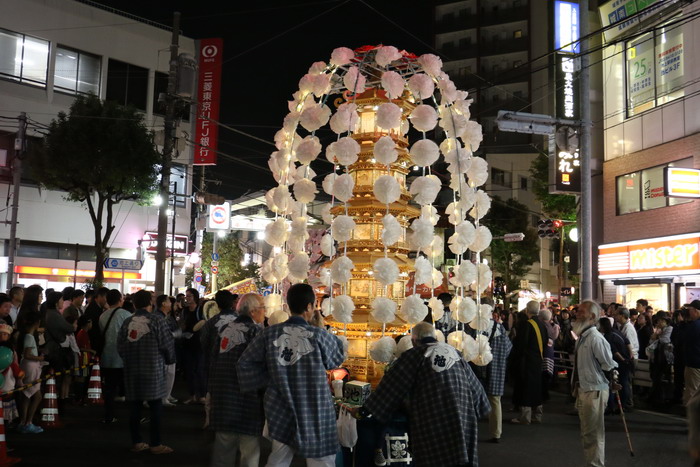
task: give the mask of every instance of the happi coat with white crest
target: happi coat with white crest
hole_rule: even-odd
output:
[[[238,361],[250,343],[264,330],[247,315],[238,316],[231,310],[222,310],[220,314],[208,320],[202,328],[200,339],[204,352],[208,357],[208,388],[211,398],[210,422],[209,428],[215,431],[225,431],[259,437],[263,431],[264,419],[261,391],[241,392],[236,367]]]
[[[335,454],[339,445],[336,426],[336,415],[326,371],[338,367],[344,360],[343,344],[340,339],[323,329],[310,325],[301,316],[293,316],[286,322],[269,327],[258,337],[250,343],[238,362],[238,374],[241,391],[246,392],[267,387],[264,398],[265,416],[268,424],[269,436],[273,439],[290,446],[303,458],[317,458]]]
[[[490,411],[490,406],[484,389],[465,360],[453,347],[430,338],[422,339],[420,345],[404,352],[382,379],[380,383],[364,405],[380,422],[387,423],[405,398],[409,398],[410,443],[414,466],[455,466],[459,465],[478,466],[477,443],[477,430],[478,420]]]
[[[117,349],[124,362],[124,376],[126,399],[132,401],[146,401],[162,399],[168,395],[165,380],[165,365],[175,363],[173,336],[164,318],[158,315],[141,309],[125,320],[120,329],[117,340]]]

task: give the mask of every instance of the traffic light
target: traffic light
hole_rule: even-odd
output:
[[[543,219],[538,222],[538,236],[541,238],[558,238],[560,234],[560,230],[564,223],[561,220]]]
[[[226,201],[225,197],[220,195],[210,193],[202,192],[198,192],[194,194],[193,199],[196,204],[209,205],[220,205],[225,203]]]

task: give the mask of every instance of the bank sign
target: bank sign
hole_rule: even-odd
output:
[[[689,234],[605,245],[599,246],[598,266],[600,279],[647,277],[700,274],[700,233]]]

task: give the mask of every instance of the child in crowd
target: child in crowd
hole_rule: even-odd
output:
[[[13,328],[6,324],[0,324],[0,346],[10,348],[13,353],[13,359],[11,365],[2,371],[4,381],[0,390],[3,394],[11,391],[15,389],[17,380],[21,381],[25,377],[24,372],[20,369],[16,352],[14,350],[15,346],[12,338]],[[7,422],[11,422],[19,417],[14,394],[10,394],[2,396],[3,410],[3,417]]]
[[[21,357],[20,365],[25,374],[23,384],[36,382],[41,377],[41,368],[44,361],[44,356],[38,353],[37,343],[35,339],[35,334],[40,325],[41,317],[38,312],[31,311],[27,313],[20,330],[17,347],[18,353]],[[41,388],[41,384],[35,384],[30,387],[22,391],[18,397],[20,417],[18,433],[38,434],[44,430],[32,423],[35,413],[42,399]]]

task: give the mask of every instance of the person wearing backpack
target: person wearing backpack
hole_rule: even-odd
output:
[[[115,397],[119,388],[124,386],[124,363],[117,350],[117,337],[122,324],[132,315],[121,307],[123,303],[123,296],[119,290],[113,289],[108,291],[106,296],[108,308],[100,317],[99,322],[100,333],[95,350],[100,358],[100,365],[104,380],[104,401],[105,415],[103,423],[115,423],[114,411]]]

